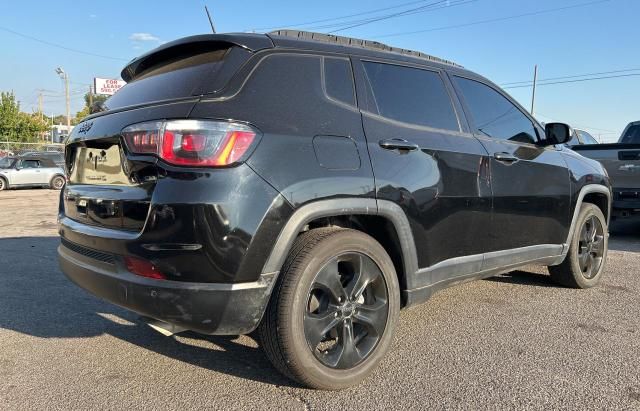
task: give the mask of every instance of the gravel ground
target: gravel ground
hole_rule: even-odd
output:
[[[440,292],[427,303],[403,312],[394,347],[375,374],[359,387],[341,392],[322,392],[303,389],[283,378],[272,368],[251,336],[213,337],[189,333],[172,337],[162,336],[139,322],[135,315],[94,298],[65,279],[58,269],[55,250],[58,243],[55,225],[58,193],[48,190],[20,190],[0,193],[0,409],[127,409],[207,408],[368,410],[388,408],[437,409],[640,409],[640,231],[637,225],[618,226],[612,238],[606,277],[600,287],[581,291],[555,287],[543,268],[533,267],[485,280],[469,283]]]

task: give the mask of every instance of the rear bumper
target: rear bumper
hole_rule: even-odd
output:
[[[257,327],[265,310],[277,273],[262,274],[256,282],[227,284],[223,283],[192,283],[151,279],[135,275],[127,271],[120,257],[114,255],[112,259],[97,259],[61,244],[58,249],[59,261],[62,270],[67,277],[79,286],[99,297],[117,305],[135,312],[176,326],[206,334],[236,335],[249,333]]]

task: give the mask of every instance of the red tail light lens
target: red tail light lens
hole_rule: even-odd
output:
[[[141,154],[153,154],[174,165],[195,166],[228,166],[243,160],[246,156],[257,139],[258,132],[251,127],[243,124],[226,122],[199,120],[174,120],[162,122],[150,122],[133,125],[126,128],[122,131],[127,146],[131,152]]]
[[[165,275],[158,270],[152,263],[146,260],[141,259],[134,257],[125,257],[125,263],[128,270],[132,273],[141,276],[149,278],[158,279],[166,279]]]

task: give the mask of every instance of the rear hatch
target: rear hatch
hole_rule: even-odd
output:
[[[122,77],[129,83],[104,103],[107,111],[91,116],[74,128],[66,146],[65,159],[68,175],[68,182],[62,195],[61,209],[68,218],[89,225],[138,232],[144,227],[158,178],[162,173],[162,167],[155,156],[132,154],[123,140],[122,130],[134,124],[172,119],[186,119],[203,94],[214,94],[222,90],[231,77],[248,59],[255,50],[272,46],[267,36],[247,35],[203,35],[179,40],[165,45],[132,61],[122,72]]]

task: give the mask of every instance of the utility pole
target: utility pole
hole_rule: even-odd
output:
[[[68,74],[60,67],[56,68],[56,72],[65,82],[65,90],[66,106],[67,128],[67,132],[69,132],[71,119],[70,118],[70,104],[69,85],[69,81]]]
[[[531,115],[534,116],[535,99],[537,82],[537,76],[538,68],[537,63],[534,67],[534,71],[533,88],[532,94],[531,111]]]
[[[38,97],[38,111],[40,115],[41,120],[43,120],[43,97],[42,92],[39,92]]]
[[[90,110],[93,104],[93,96],[92,87],[93,86],[89,85],[89,108]]]

